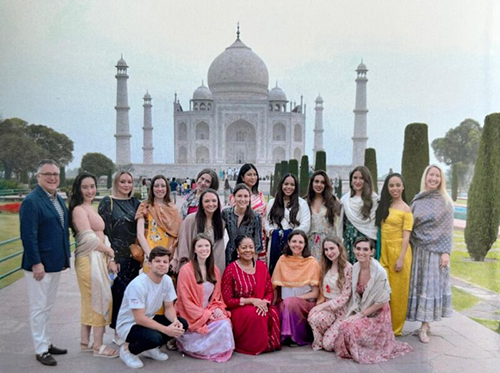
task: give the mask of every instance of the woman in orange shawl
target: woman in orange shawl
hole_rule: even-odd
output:
[[[293,230],[287,238],[287,244],[284,249],[284,253],[277,262],[272,278],[272,283],[275,288],[277,303],[279,309],[281,322],[281,344],[301,345],[310,344],[313,339],[312,332],[307,321],[309,312],[315,305],[319,295],[320,269],[318,262],[310,253],[306,234],[300,230]]]
[[[170,250],[172,257],[177,246],[178,234],[179,228],[182,221],[177,206],[170,201],[170,189],[169,184],[163,175],[157,175],[152,180],[147,200],[141,203],[136,213],[135,218],[137,222],[137,237],[140,245],[144,251],[146,260],[149,255],[151,249],[157,246],[161,246]],[[149,270],[149,266],[144,266],[144,270],[147,274]]]
[[[199,234],[193,239],[190,262],[183,266],[178,274],[177,289],[178,298],[175,306],[179,316],[185,318],[189,324],[189,330],[176,340],[179,350],[190,356],[223,363],[231,358],[235,345],[230,319],[230,315],[223,300],[221,290],[221,277],[219,269],[215,267],[211,239],[204,234]]]

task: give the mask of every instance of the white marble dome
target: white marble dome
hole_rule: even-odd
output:
[[[213,96],[212,93],[208,87],[206,87],[202,82],[202,85],[195,90],[193,94],[193,100],[213,100]]]
[[[123,58],[123,55],[117,63],[116,67],[128,67],[127,63],[126,62]]]
[[[262,59],[256,54],[239,39],[238,39],[213,61],[208,71],[208,86],[216,99],[229,100],[266,100],[268,97],[269,74],[266,66]]]
[[[269,93],[269,101],[287,101],[287,98],[285,93],[276,83],[276,87],[273,88]]]

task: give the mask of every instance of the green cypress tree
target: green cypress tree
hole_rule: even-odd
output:
[[[320,170],[327,171],[326,166],[326,152],[324,151],[317,151],[316,154],[315,171]]]
[[[452,176],[451,185],[452,199],[453,201],[457,201],[458,193],[458,166],[455,162],[452,166]]]
[[[500,219],[500,113],[489,114],[485,119],[485,123],[481,137],[477,160],[471,185],[468,194],[467,217],[467,224],[465,230],[465,240],[470,257],[476,261],[483,261],[488,252],[497,238]]]
[[[415,195],[420,191],[420,183],[422,175],[425,169],[429,164],[429,154],[428,131],[427,125],[423,123],[412,123],[406,126],[405,133],[404,146],[402,158],[402,175],[405,181],[406,194],[408,201],[411,201]]]
[[[281,163],[276,163],[275,166],[273,180],[274,178],[273,186],[271,190],[271,196],[274,197],[276,193],[276,188],[278,183],[279,185],[279,181],[281,178]]]
[[[280,180],[281,182],[281,176],[282,178],[285,174],[289,173],[289,166],[288,161],[284,160],[282,161],[281,162],[281,175]]]
[[[339,178],[338,182],[338,186],[336,188],[336,195],[338,199],[339,197],[339,200],[342,196],[342,178]]]
[[[375,192],[378,193],[378,181],[377,183],[378,177],[377,165],[376,154],[376,150],[372,148],[366,148],[365,151],[365,163],[364,165],[370,170],[372,177],[373,183],[373,187]]]
[[[112,187],[112,169],[108,169],[107,178],[107,189],[109,189],[109,191]]]
[[[307,192],[307,188],[309,183],[309,162],[308,157],[307,155],[303,155],[301,159],[300,173],[299,188],[299,194],[300,196],[304,196]]]
[[[298,178],[299,178],[299,171],[298,160],[294,159],[290,159],[288,163],[288,172],[292,173],[293,174]]]
[[[60,167],[60,185],[61,187],[65,187],[66,185],[66,178],[65,167],[63,166],[64,167]]]

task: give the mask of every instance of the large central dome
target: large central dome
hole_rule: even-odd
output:
[[[208,72],[208,85],[215,99],[230,100],[266,100],[268,96],[269,73],[263,60],[248,47],[239,39],[239,38],[214,60],[211,65]]]

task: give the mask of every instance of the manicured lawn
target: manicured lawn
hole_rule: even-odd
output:
[[[480,301],[480,299],[462,290],[452,286],[452,297],[453,309],[457,311],[462,311],[471,308]]]
[[[451,275],[493,291],[500,293],[500,240],[497,240],[488,254],[484,262],[475,262],[470,260],[466,248],[463,231],[454,231],[454,245],[451,257]]]
[[[18,214],[6,213],[0,213],[0,242],[13,238],[19,237],[19,218]],[[22,248],[21,241],[18,240],[8,244],[0,246],[0,259],[23,249]],[[12,259],[6,261],[0,264],[0,275],[20,266],[21,262],[21,255]],[[20,271],[0,281],[0,288],[2,288],[22,277],[22,272]]]
[[[498,333],[500,333],[500,322],[498,321],[492,320],[488,320],[477,318],[470,318],[477,322],[490,329]]]

